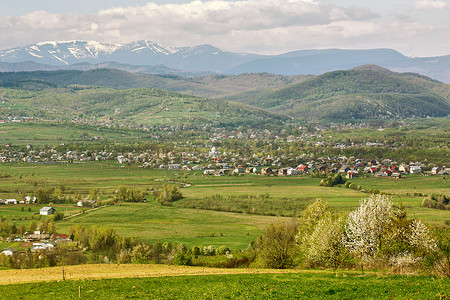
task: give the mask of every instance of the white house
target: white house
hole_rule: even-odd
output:
[[[37,201],[36,197],[26,196],[25,199],[25,203],[28,204],[32,204],[36,203],[36,199]]]
[[[411,166],[410,168],[410,172],[411,174],[416,173],[421,173],[422,171],[421,167],[419,166]]]
[[[15,199],[6,199],[6,204],[18,204],[18,201]]]
[[[31,251],[41,250],[50,251],[55,247],[56,243],[48,241],[45,241],[41,242],[33,243],[33,247],[32,247]]]
[[[40,215],[53,215],[55,213],[55,209],[51,207],[42,207],[44,208],[40,209]]]
[[[294,175],[298,175],[298,170],[293,168],[289,168],[287,171],[287,175],[290,176]]]
[[[168,169],[171,170],[178,170],[180,168],[180,164],[168,164]]]
[[[16,253],[18,253],[18,250],[12,247],[7,247],[9,248],[5,248],[1,253],[5,255],[6,256],[11,256],[15,254]]]

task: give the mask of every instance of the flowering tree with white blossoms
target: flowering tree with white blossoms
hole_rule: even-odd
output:
[[[363,260],[370,260],[377,254],[381,247],[386,233],[390,228],[392,224],[392,219],[395,215],[393,204],[391,197],[384,195],[376,194],[378,195],[372,195],[362,201],[359,208],[349,214],[346,226],[346,245],[351,252],[359,254]]]
[[[386,195],[378,195],[370,195],[369,198],[362,201],[360,207],[349,214],[346,226],[346,238],[345,243],[351,252],[358,254],[364,261],[368,261],[378,258],[384,258],[397,263],[397,260],[403,261],[418,262],[426,255],[436,250],[436,244],[428,227],[419,220],[412,219],[408,219],[404,210],[393,205],[392,198]]]

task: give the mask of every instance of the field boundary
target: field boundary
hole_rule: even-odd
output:
[[[91,280],[121,278],[143,278],[156,277],[179,276],[223,275],[242,274],[262,274],[271,273],[275,274],[296,273],[328,273],[333,271],[298,270],[292,269],[285,270],[269,269],[234,269],[216,268],[194,267],[166,265],[148,264],[86,264],[86,265],[64,266],[64,274],[66,280]],[[51,268],[27,269],[22,269],[0,270],[0,285],[20,284],[29,283],[59,281],[63,281],[63,267],[49,267]]]

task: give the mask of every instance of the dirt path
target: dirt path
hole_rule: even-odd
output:
[[[103,206],[101,206],[87,210],[86,210],[82,212],[71,215],[67,217],[63,218],[63,220],[65,220],[81,215],[85,213],[86,213],[102,208],[106,207],[105,205]]]
[[[134,264],[126,264],[122,265],[112,264],[86,264],[88,265],[67,266],[64,268],[66,280],[73,280],[119,278],[156,277],[173,276],[208,275],[233,274],[250,274],[273,273],[300,273],[308,271],[294,270],[251,269],[225,269],[161,265],[150,264],[146,265]],[[0,285],[16,284],[37,282],[62,281],[62,267],[51,267],[53,268],[31,269],[7,270],[0,270]]]

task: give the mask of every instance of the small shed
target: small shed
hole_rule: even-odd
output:
[[[52,215],[54,214],[56,210],[54,208],[50,207],[44,207],[40,209],[40,215]]]

